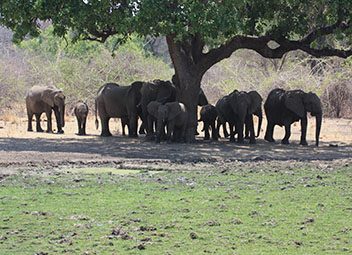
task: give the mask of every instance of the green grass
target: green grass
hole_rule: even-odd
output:
[[[218,254],[352,254],[352,167],[343,167],[329,172],[313,168],[293,168],[287,171],[280,166],[272,167],[267,166],[264,170],[257,167],[250,169],[232,170],[222,173],[216,169],[212,171],[175,172],[165,171],[151,174],[147,172],[133,171],[126,175],[112,174],[111,169],[102,169],[101,173],[71,170],[67,173],[47,175],[17,175],[8,177],[0,183],[0,254],[33,254],[41,252],[51,254],[201,254],[205,253]]]

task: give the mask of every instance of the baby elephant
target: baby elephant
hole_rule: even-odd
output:
[[[197,121],[202,121],[203,123],[203,130],[201,130],[205,132],[204,140],[209,140],[210,138],[209,130],[211,127],[212,135],[212,139],[214,140],[218,140],[218,131],[217,131],[215,123],[218,116],[217,112],[216,107],[210,104],[208,104],[204,106],[203,105],[200,111],[200,119]]]
[[[86,135],[86,121],[88,114],[89,109],[87,104],[81,101],[80,101],[75,105],[74,109],[74,113],[77,119],[78,125],[78,135]]]
[[[172,102],[164,104],[156,101],[153,101],[148,104],[147,109],[149,114],[156,118],[157,122],[156,142],[159,143],[164,130],[166,125],[167,133],[166,137],[168,142],[174,141],[179,142],[184,141],[186,128],[187,127],[188,113],[186,109],[185,105],[179,102]]]

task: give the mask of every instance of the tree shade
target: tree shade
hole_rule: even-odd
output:
[[[56,34],[64,37],[69,31],[73,31],[74,40],[93,40],[104,42],[110,35],[118,35],[122,43],[131,33],[136,33],[142,36],[150,35],[159,36],[166,36],[170,54],[175,70],[175,75],[173,80],[179,89],[179,100],[185,103],[190,113],[188,139],[192,140],[197,121],[196,111],[198,94],[201,81],[205,72],[216,63],[229,56],[238,49],[252,49],[264,57],[269,58],[281,58],[285,53],[295,50],[301,50],[316,57],[335,56],[346,58],[352,55],[351,43],[352,33],[351,19],[352,9],[352,0],[317,0],[313,1],[299,0],[219,0],[215,1],[201,0],[139,0],[135,1],[95,0],[1,0],[0,5],[0,23],[14,30],[14,41],[21,41],[26,35],[35,36],[41,32],[38,20],[51,20]],[[323,38],[330,38],[323,43],[318,43]]]

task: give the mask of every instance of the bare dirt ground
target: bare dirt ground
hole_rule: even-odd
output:
[[[258,162],[269,161],[279,161],[283,163],[291,161],[301,161],[305,162],[318,161],[327,161],[352,160],[352,120],[338,119],[324,119],[321,135],[321,144],[318,148],[314,146],[314,119],[309,120],[308,140],[309,146],[303,147],[298,145],[299,141],[300,126],[297,122],[292,129],[291,144],[287,146],[278,143],[283,136],[283,128],[277,127],[275,131],[276,144],[270,144],[263,140],[266,123],[263,123],[263,129],[256,145],[230,143],[227,139],[221,139],[217,142],[202,140],[202,133],[195,144],[156,144],[145,140],[144,135],[137,139],[133,139],[121,136],[119,122],[113,120],[110,125],[115,133],[114,137],[104,138],[99,136],[99,131],[94,128],[94,118],[89,119],[87,130],[88,136],[76,136],[76,123],[72,117],[66,120],[65,135],[30,132],[26,131],[26,119],[3,121],[0,115],[0,173],[8,171],[12,168],[26,168],[41,167],[45,168],[64,167],[113,165],[122,168],[172,168],[188,167],[195,164],[206,167],[234,162],[241,162],[254,161]],[[46,123],[44,121],[41,126],[45,127]]]

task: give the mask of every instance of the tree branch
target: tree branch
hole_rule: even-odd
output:
[[[322,36],[332,34],[336,29],[347,30],[349,27],[350,29],[350,22],[343,21],[339,20],[334,24],[325,27],[319,28],[315,30],[310,33],[299,42],[301,42],[305,44],[310,44],[318,38]]]
[[[217,48],[211,50],[206,54],[204,54],[200,63],[200,70],[205,71],[218,62],[226,58],[230,57],[233,52],[239,49],[252,49],[261,55],[266,58],[281,58],[285,53],[296,50],[301,50],[315,57],[335,56],[345,58],[352,56],[352,49],[347,50],[330,48],[324,47],[326,48],[318,49],[312,48],[310,45],[315,39],[323,35],[327,35],[333,33],[334,30],[338,28],[346,29],[350,26],[345,21],[338,26],[334,25],[327,27],[318,29],[312,32],[301,40],[289,40],[283,37],[277,38],[269,36],[255,37],[245,36],[239,35],[234,37],[226,43]],[[271,48],[268,44],[271,40],[279,44],[279,46],[275,48]]]
[[[103,43],[107,40],[108,37],[114,35],[118,33],[112,28],[108,28],[102,31],[95,30],[91,30],[87,31],[94,37],[88,36],[84,37],[83,40],[95,41]]]

